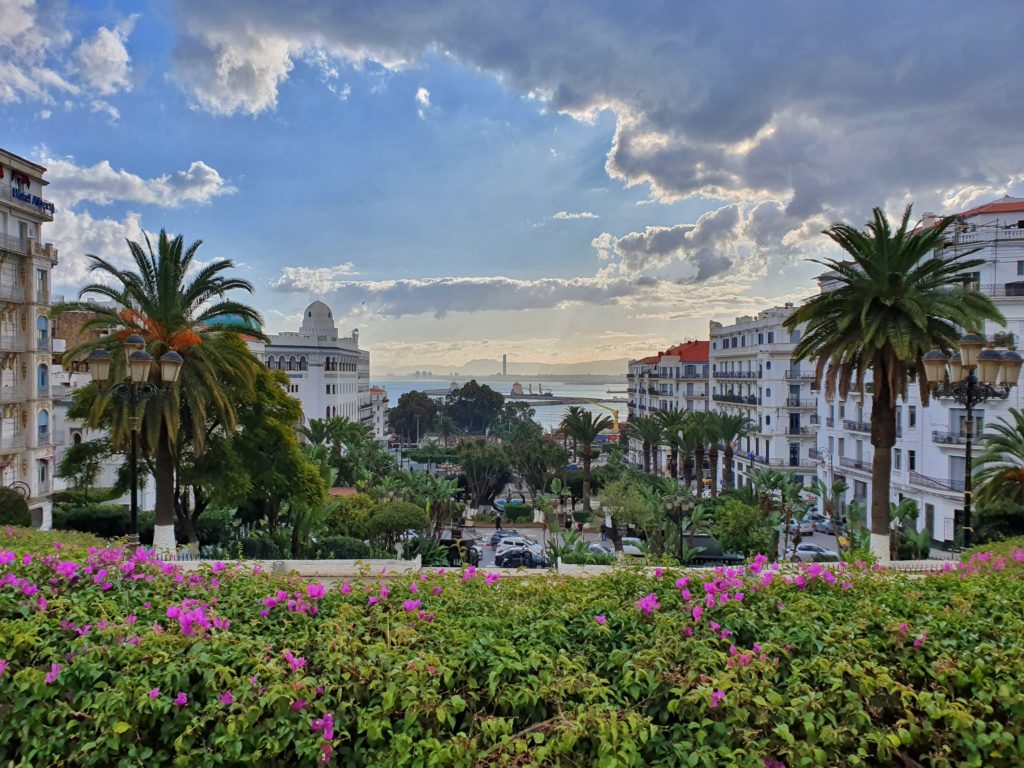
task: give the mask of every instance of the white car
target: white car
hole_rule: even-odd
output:
[[[624,554],[636,557],[642,557],[647,555],[646,544],[641,539],[634,537],[623,537],[621,541],[622,545],[622,550]]]
[[[531,551],[543,551],[537,542],[525,536],[520,535],[506,536],[496,545],[495,552],[495,557],[510,549],[518,547],[523,547],[531,549]]]
[[[784,557],[788,561],[817,562],[825,561],[836,562],[840,559],[838,553],[835,551],[810,542],[802,542],[794,550],[791,546]]]

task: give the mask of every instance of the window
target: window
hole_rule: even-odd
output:
[[[916,427],[916,406],[908,406],[908,427],[912,428]]]
[[[37,371],[37,382],[39,390],[44,390],[48,385],[48,367],[44,364],[39,364]]]
[[[38,415],[37,419],[38,431],[38,435],[40,442],[44,442],[48,441],[49,433],[49,414],[47,410],[41,410]]]
[[[893,455],[894,459],[894,467],[897,471],[902,469],[902,449],[894,449]]]
[[[911,471],[916,471],[916,450],[908,450],[908,469]]]
[[[771,388],[766,388],[765,393],[766,397],[771,397]]]
[[[48,460],[40,460],[38,463],[38,481],[40,486],[40,490],[42,490],[48,482],[49,474]]]
[[[766,370],[771,370],[771,361],[767,361],[766,360],[765,365]]]
[[[1017,260],[1017,276],[1024,276],[1024,260]]]
[[[758,344],[763,344],[764,342],[764,334],[765,333],[762,332],[758,333]]]
[[[766,426],[770,426],[771,424],[771,419],[770,415],[766,415],[765,418],[765,422]]]
[[[331,385],[329,384],[327,384],[325,394],[331,394]]]
[[[767,343],[772,344],[770,343],[774,343],[774,332],[768,332],[767,335]]]
[[[48,319],[44,316],[39,316],[37,319],[37,347],[41,350],[45,350],[48,346]]]

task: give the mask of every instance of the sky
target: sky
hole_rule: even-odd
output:
[[[916,212],[952,212],[1008,194],[1024,195],[1024,77],[1019,76],[1024,7],[1018,0],[824,3],[813,0],[768,0],[759,3],[519,1],[137,0],[0,0],[0,146],[45,165],[57,214],[42,234],[61,250],[55,285],[73,295],[88,281],[88,253],[126,263],[126,243],[162,229],[202,241],[201,260],[231,259],[256,288],[249,300],[263,315],[267,332],[296,329],[306,304],[318,298],[333,306],[341,331],[358,328],[375,370],[453,369],[476,356],[555,363],[644,356],[678,341],[707,337],[707,325],[811,295],[820,267],[811,260],[837,255],[822,230],[836,220],[863,225],[876,205],[895,215],[911,202]]]

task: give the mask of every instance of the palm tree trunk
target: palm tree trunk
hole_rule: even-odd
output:
[[[590,491],[591,453],[591,447],[588,445],[584,447],[582,456],[583,470],[583,483],[582,494],[583,512],[590,512]]]
[[[709,469],[711,485],[710,487],[711,497],[716,498],[718,494],[718,478],[717,476],[719,452],[716,444],[712,444],[709,449],[708,455],[709,459]]]
[[[651,445],[645,441],[642,445],[643,458],[644,472],[649,475],[651,471]]]
[[[154,467],[155,495],[155,521],[153,546],[156,551],[175,553],[176,549],[174,526],[175,518],[174,496],[175,492],[174,469],[175,464],[166,427],[162,427],[156,448]]]
[[[670,473],[673,480],[678,481],[679,470],[678,463],[678,450],[676,447],[672,446],[670,450]]]
[[[699,499],[703,494],[703,468],[705,451],[703,445],[698,445],[694,452],[694,470],[696,485],[696,493]]]
[[[881,560],[891,559],[890,544],[891,521],[890,516],[890,491],[892,450],[895,440],[895,397],[889,388],[888,367],[877,358],[873,373],[873,398],[871,418],[871,443],[873,447],[870,535],[872,555]]]
[[[735,487],[733,452],[732,442],[727,442],[724,450],[723,485],[725,490],[729,490]]]
[[[692,453],[686,451],[682,458],[682,469],[684,484],[686,488],[691,488],[693,479],[693,460]]]

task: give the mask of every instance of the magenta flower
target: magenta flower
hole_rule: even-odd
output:
[[[373,605],[377,604],[379,602],[379,598],[376,596],[370,596],[368,599],[368,605],[372,606]]]
[[[390,592],[386,585],[381,585],[380,590],[380,598],[386,598],[389,596]]]
[[[323,597],[325,593],[325,588],[323,584],[315,583],[311,583],[307,585],[307,597],[311,599],[319,599]]]
[[[787,768],[783,762],[775,760],[771,758],[764,758],[764,768]]]
[[[410,583],[408,588],[410,592],[414,593],[418,593],[419,589],[418,590],[418,585],[414,582]]]
[[[173,702],[177,706],[183,707],[188,705],[188,699],[187,695],[183,692],[179,692]]]
[[[158,688],[154,688],[150,690],[148,694],[150,698],[156,698],[160,696],[160,689]]]
[[[700,605],[696,605],[691,609],[692,617],[694,621],[699,621],[703,613],[703,609]]]
[[[900,626],[898,630],[901,634],[906,634],[909,630],[907,623],[903,622]]]
[[[233,693],[229,690],[223,693],[219,696],[219,700],[222,705],[226,706],[230,706],[234,701]]]
[[[921,648],[927,638],[926,633],[922,632],[919,638],[917,638],[913,643],[914,648]]]
[[[63,665],[55,663],[51,663],[51,667],[50,672],[46,675],[45,682],[48,685],[54,683],[58,679],[59,675],[63,668]]]
[[[485,584],[489,586],[497,582],[500,578],[500,574],[493,572],[489,572],[485,578]]]
[[[0,659],[0,677],[2,677],[5,671],[9,665],[9,661],[5,659]]]
[[[711,703],[710,705],[712,709],[717,709],[720,703],[725,697],[725,693],[720,689],[716,689],[711,696]]]
[[[661,567],[659,567],[655,569],[655,578],[660,580],[663,577],[664,571]]]
[[[304,699],[297,699],[292,703],[291,708],[294,711],[301,711],[306,708],[307,703]]]
[[[596,615],[592,618],[600,625],[605,625],[607,620],[606,615]]]
[[[408,612],[414,611],[420,608],[422,603],[418,600],[408,600],[403,603],[403,609]]]
[[[440,587],[435,587],[431,592],[435,595],[440,595],[442,592],[442,588]]]
[[[351,592],[351,587],[349,583],[345,582],[342,586],[341,591],[343,595],[349,595]]]
[[[219,572],[223,571],[227,568],[226,564],[220,561],[216,561],[212,566],[212,572]]]
[[[660,604],[655,593],[650,593],[637,601],[636,604],[637,608],[647,615],[660,608]]]

